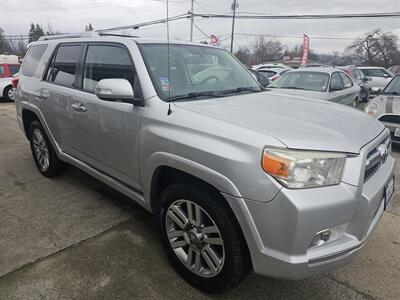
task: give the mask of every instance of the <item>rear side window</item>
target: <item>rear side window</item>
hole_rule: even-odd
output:
[[[338,72],[336,72],[332,74],[330,86],[332,91],[336,91],[343,90],[344,87],[343,84],[342,80]]]
[[[117,46],[107,45],[89,45],[87,52],[84,68],[83,85],[83,89],[90,92],[94,92],[97,84],[100,80],[110,78],[120,78],[127,79],[133,87],[135,75],[134,67],[132,64],[129,52],[125,49]]]
[[[11,76],[19,72],[20,66],[18,65],[10,65],[8,66],[9,70]]]
[[[47,45],[43,44],[42,45],[38,45],[30,47],[30,48],[22,66],[22,74],[25,76],[32,77],[34,74],[39,62],[45,51],[47,49]]]
[[[4,77],[5,73],[5,67],[2,65],[0,65],[0,77]]]
[[[78,63],[80,59],[82,46],[73,44],[75,45],[62,45],[58,47],[57,51],[52,60],[50,65],[46,76],[46,80],[53,83],[67,87],[75,87],[75,80],[77,69]]]
[[[391,77],[385,70],[381,69],[362,69],[362,72],[366,75],[364,76],[375,77]]]
[[[353,83],[351,79],[344,73],[339,73],[342,79],[344,86],[345,89],[349,88],[353,86]]]

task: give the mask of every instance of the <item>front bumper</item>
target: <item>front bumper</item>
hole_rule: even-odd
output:
[[[283,188],[272,201],[265,203],[225,195],[232,207],[241,225],[250,251],[255,273],[262,275],[281,278],[298,279],[311,276],[332,270],[347,264],[364,244],[379,221],[384,211],[384,188],[393,177],[395,165],[395,161],[390,155],[385,163],[364,183],[360,185],[353,185],[344,183],[334,186],[310,189],[294,190]],[[332,228],[344,224],[348,225],[342,237],[319,247],[310,248],[311,241],[316,233],[328,228]]]

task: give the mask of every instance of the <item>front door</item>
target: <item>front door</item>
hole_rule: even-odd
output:
[[[102,101],[95,94],[96,85],[101,79],[112,78],[125,78],[133,85],[136,73],[130,53],[123,45],[111,43],[88,43],[85,47],[82,63],[82,69],[78,81],[78,89],[74,90],[69,102],[72,127],[71,136],[75,137],[71,141],[71,147],[78,158],[106,174],[140,191],[139,162],[139,144],[140,122],[143,109],[132,104],[118,101]]]

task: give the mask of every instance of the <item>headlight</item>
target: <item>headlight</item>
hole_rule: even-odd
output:
[[[368,115],[373,115],[377,114],[377,113],[379,110],[379,106],[378,104],[374,102],[369,102],[371,103],[367,104],[364,110]]]
[[[274,177],[286,187],[295,189],[317,187],[339,184],[345,164],[346,155],[341,153],[306,151],[268,148],[263,151],[262,166],[264,171]]]

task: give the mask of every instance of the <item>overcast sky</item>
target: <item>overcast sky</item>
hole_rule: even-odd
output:
[[[63,32],[81,32],[90,21],[96,29],[101,29],[153,20],[166,17],[166,0],[0,0],[0,26],[8,35],[21,34],[27,34],[31,22],[38,23],[46,28],[48,24],[55,30]],[[247,34],[262,34],[290,36],[302,36],[304,32],[311,37],[311,47],[319,52],[331,53],[335,50],[342,50],[352,41],[344,39],[332,40],[313,39],[313,37],[327,37],[354,38],[359,36],[363,33],[378,28],[400,34],[400,18],[384,18],[386,19],[317,20],[237,20],[235,32]],[[400,12],[400,0],[246,0],[238,0],[239,4],[238,13],[295,14],[369,13],[386,12]],[[222,38],[224,46],[229,44],[228,35],[231,29],[231,19],[210,19],[198,18],[194,20],[200,29],[208,35],[214,34]],[[196,0],[193,10],[198,13],[229,13],[232,0]],[[170,23],[170,38],[189,39],[190,20],[182,20]],[[166,38],[166,30],[165,25],[159,24],[132,31],[135,36],[150,37]],[[190,9],[190,0],[169,0],[169,6],[170,16],[185,13]],[[254,37],[237,35],[235,39],[235,47],[254,41]],[[292,46],[302,42],[301,38],[279,38],[283,43]],[[207,39],[195,27],[194,34],[194,40]]]

